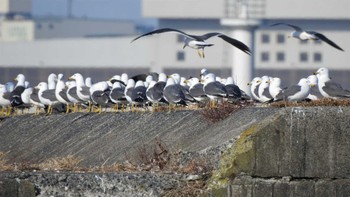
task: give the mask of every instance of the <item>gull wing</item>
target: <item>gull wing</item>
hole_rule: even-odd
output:
[[[219,82],[217,81],[216,81],[208,83],[205,87],[204,85],[204,90],[207,95],[211,95],[220,96],[226,97],[227,95],[227,91],[224,85],[223,85]]]
[[[274,26],[283,25],[288,26],[294,29],[296,31],[301,32],[305,31],[303,29],[297,26],[285,23],[277,23],[270,26]]]
[[[343,89],[341,85],[337,83],[329,81],[327,82],[326,82],[324,87],[321,88],[331,96],[340,97],[350,97],[350,91]]]
[[[223,34],[221,34],[217,36],[219,37],[225,41],[236,47],[245,53],[249,55],[251,55],[251,51],[250,48],[240,41],[237,40]]]
[[[296,93],[301,91],[301,86],[297,85],[293,85],[284,90],[282,94],[283,94],[284,99],[287,99],[287,97],[291,96],[295,94],[296,94]]]
[[[335,48],[342,51],[345,51],[336,44],[332,41],[327,38],[327,37],[320,33],[311,31],[312,32],[307,32],[310,33],[311,33],[321,40],[327,43]]]
[[[196,39],[196,36],[194,36],[187,34],[184,32],[176,29],[168,28],[163,28],[159,29],[149,32],[137,37],[130,42],[133,42],[142,37],[151,35],[156,34],[164,33],[173,32],[177,33],[190,38],[195,39]]]
[[[205,34],[201,36],[191,36],[197,38],[197,40],[203,40],[203,41],[215,36],[216,36],[222,39],[232,45],[236,47],[249,55],[251,55],[251,51],[250,48],[240,41],[232,38],[224,34],[217,32],[212,32]]]

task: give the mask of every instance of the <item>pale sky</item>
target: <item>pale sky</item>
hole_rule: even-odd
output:
[[[148,23],[154,23],[153,19],[151,21],[141,18],[141,0],[72,0],[72,15],[75,17],[98,18],[109,19],[118,19],[133,20],[139,23],[145,22]],[[33,16],[46,16],[48,15],[53,16],[67,16],[68,10],[67,8],[68,0],[33,0]]]

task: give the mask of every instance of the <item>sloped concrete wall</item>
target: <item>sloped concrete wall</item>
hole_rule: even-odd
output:
[[[104,114],[82,113],[63,115],[59,114],[50,116],[35,116],[27,115],[1,119],[0,124],[0,151],[8,152],[6,159],[12,162],[39,162],[51,157],[73,155],[81,157],[84,165],[89,166],[108,164],[124,160],[125,151],[132,152],[139,143],[151,144],[155,137],[162,139],[170,149],[197,152],[220,146],[228,141],[233,140],[233,145],[229,146],[214,153],[219,166],[214,172],[209,182],[209,190],[206,196],[346,196],[350,191],[350,107],[271,108],[252,107],[235,112],[225,120],[216,123],[212,123],[203,117],[199,111],[180,111],[169,113],[110,113]],[[62,175],[54,175],[50,173],[46,175],[31,174],[27,176],[13,173],[7,174],[0,173],[0,178],[28,180],[39,188],[45,188],[46,192],[57,192],[65,195],[65,187],[58,186],[68,182],[54,180]],[[159,196],[163,190],[156,187],[157,182],[168,179],[176,187],[183,181],[183,177],[167,177],[160,174],[160,179],[144,178],[149,176],[137,176],[136,185],[140,180],[148,189],[143,195]],[[79,191],[87,191],[97,195],[97,191],[91,190],[91,186],[98,188],[98,184],[93,175],[85,175],[91,178],[81,178],[91,185],[78,184]],[[115,179],[111,177],[106,179],[114,184],[125,184],[120,177]],[[128,189],[130,196],[137,196],[137,187]],[[50,177],[51,182],[39,181],[38,176]],[[109,194],[117,193],[121,191],[116,188],[111,187]]]
[[[0,151],[7,152],[7,159],[11,162],[39,162],[49,158],[71,155],[82,158],[82,165],[89,166],[98,166],[102,164],[112,164],[117,161],[125,161],[125,154],[129,154],[132,157],[136,149],[144,144],[154,146],[154,140],[157,136],[166,144],[171,151],[181,150],[186,151],[199,151],[211,147],[216,147],[234,138],[251,125],[260,121],[266,117],[279,111],[279,109],[256,108],[248,108],[237,112],[233,115],[222,121],[216,123],[212,123],[202,116],[200,111],[185,111],[150,113],[133,113],[129,112],[121,113],[104,113],[100,114],[90,113],[58,114],[47,116],[22,115],[3,119],[0,122]]]

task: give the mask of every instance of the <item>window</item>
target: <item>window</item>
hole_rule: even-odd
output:
[[[317,44],[321,44],[322,42],[319,38],[318,40],[314,40],[314,43]]]
[[[261,55],[261,60],[262,62],[266,62],[269,61],[269,53],[267,52],[262,52]]]
[[[307,44],[307,41],[309,40],[300,40],[300,44]]]
[[[269,43],[270,41],[270,36],[267,34],[262,34],[261,37],[261,42],[264,43]]]
[[[178,51],[177,54],[177,61],[184,61],[185,59],[185,53],[182,51]]]
[[[177,35],[177,42],[179,43],[183,43],[184,41],[184,36],[182,35]]]
[[[308,54],[305,52],[301,52],[300,55],[300,62],[307,62],[308,60]]]
[[[38,23],[36,27],[38,28],[36,29],[41,29],[42,27],[43,26],[39,23],[39,25]]]
[[[285,43],[285,36],[282,34],[278,34],[277,37],[277,43],[281,44],[284,43]]]
[[[322,60],[322,54],[318,52],[316,52],[315,54],[314,52],[313,58],[314,62],[321,62]]]
[[[285,53],[283,52],[277,52],[277,57],[276,55],[277,61],[278,62],[284,62],[285,60]]]

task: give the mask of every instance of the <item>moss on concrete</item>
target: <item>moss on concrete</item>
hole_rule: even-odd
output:
[[[241,133],[236,142],[235,145],[225,151],[222,155],[220,161],[220,168],[214,172],[211,180],[209,186],[211,188],[219,188],[224,187],[230,184],[230,180],[235,177],[241,173],[244,173],[250,175],[254,173],[256,154],[256,140],[258,136],[258,132],[269,125],[272,121],[281,116],[277,115],[273,115],[275,117],[267,118],[263,121],[259,123],[251,125],[248,129]]]

